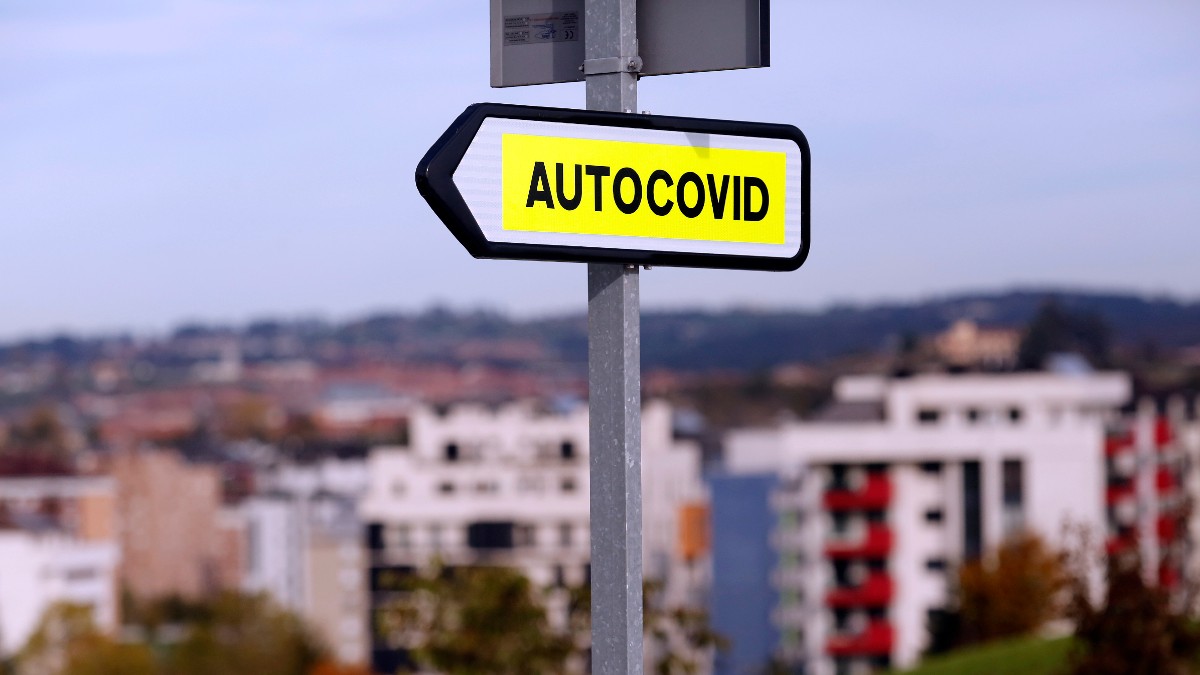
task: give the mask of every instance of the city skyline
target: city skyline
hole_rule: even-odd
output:
[[[582,312],[586,298],[584,270],[579,265],[471,260],[421,201],[411,181],[417,159],[466,105],[479,101],[582,107],[582,84],[497,90],[487,87],[487,11],[481,3],[391,3],[365,0],[331,7],[315,3],[125,2],[92,9],[51,2],[0,12],[0,188],[6,227],[0,228],[1,339],[58,332],[160,331],[189,319],[240,322],[262,315],[346,317],[388,308],[487,307],[521,315]],[[1028,2],[987,8],[929,1],[917,7],[805,5],[774,3],[772,68],[644,79],[639,108],[655,113],[796,124],[813,147],[813,250],[804,268],[788,275],[657,268],[643,277],[643,306],[817,308],[840,302],[909,300],[955,290],[1039,285],[1127,289],[1196,299],[1200,284],[1189,255],[1200,242],[1193,226],[1200,211],[1200,47],[1190,34],[1200,9],[1183,3],[1137,8],[1110,3],[1051,8]]]

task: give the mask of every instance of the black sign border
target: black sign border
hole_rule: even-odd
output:
[[[696,118],[617,113],[491,103],[478,103],[470,106],[458,117],[419,162],[416,171],[416,188],[450,231],[474,258],[487,259],[610,263],[658,266],[775,271],[793,271],[803,264],[810,250],[810,152],[807,140],[799,129],[791,125],[742,122]],[[801,184],[801,248],[790,258],[702,253],[687,253],[626,249],[497,242],[488,241],[453,181],[454,174],[486,118],[498,118],[588,125],[782,139],[795,142],[800,149],[802,161]]]

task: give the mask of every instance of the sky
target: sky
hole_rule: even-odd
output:
[[[525,316],[585,310],[587,273],[581,264],[474,260],[456,242],[415,191],[413,173],[419,158],[468,104],[485,101],[583,108],[583,84],[490,89],[487,3],[480,0],[143,0],[39,0],[0,4],[0,339],[59,332],[163,331],[182,321],[244,322],[257,317],[355,317],[372,311],[483,307]],[[792,124],[803,130],[812,148],[812,251],[804,267],[791,273],[656,268],[641,275],[642,307],[818,308],[834,303],[909,300],[961,291],[1049,285],[1200,297],[1200,3],[1008,0],[1002,3],[775,0],[772,7],[772,66],[762,69],[643,78],[638,107],[650,113]]]

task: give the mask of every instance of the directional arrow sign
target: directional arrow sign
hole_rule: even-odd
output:
[[[492,104],[470,105],[420,161],[415,175],[418,189],[449,229],[474,257],[789,271],[801,266],[809,250],[809,210],[810,156],[806,137],[794,126]]]

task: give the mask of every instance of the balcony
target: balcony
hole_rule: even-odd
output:
[[[1156,529],[1159,546],[1173,542],[1178,538],[1180,527],[1178,518],[1170,516],[1160,516],[1157,520],[1156,525]]]
[[[1118,535],[1109,538],[1106,544],[1106,553],[1110,556],[1122,555],[1136,550],[1137,546],[1136,536],[1131,534],[1126,535]]]
[[[1177,569],[1169,565],[1165,564],[1160,566],[1159,571],[1159,583],[1161,587],[1171,589],[1177,587],[1180,581],[1180,575]]]
[[[1106,456],[1111,457],[1128,452],[1133,451],[1133,439],[1131,434],[1127,432],[1114,434],[1107,437],[1105,443],[1105,452]]]
[[[1160,449],[1171,444],[1174,440],[1174,433],[1169,420],[1166,418],[1157,418],[1154,433],[1155,446]]]
[[[1106,503],[1109,505],[1114,505],[1126,500],[1135,498],[1135,488],[1132,481],[1124,481],[1116,484],[1109,485],[1106,492]]]
[[[797,528],[794,527],[785,529],[777,529],[772,532],[769,537],[770,544],[778,551],[783,552],[802,552],[806,550],[806,541],[805,532]]]
[[[875,621],[868,625],[864,631],[857,635],[835,635],[828,640],[827,651],[831,656],[840,657],[871,656],[887,656],[891,654],[894,641],[894,630],[887,621]]]
[[[791,566],[784,568],[780,567],[773,570],[771,574],[771,581],[775,588],[781,590],[800,590],[805,588],[813,574],[801,566]]]
[[[892,491],[890,481],[886,474],[869,474],[862,488],[855,490],[840,488],[827,490],[824,496],[824,502],[826,509],[833,511],[858,510],[878,510],[885,509],[891,501]]]
[[[889,604],[893,595],[893,582],[887,574],[877,572],[870,575],[861,585],[854,587],[840,587],[830,590],[826,597],[826,603],[829,607],[840,608],[867,607],[881,607]]]
[[[802,629],[812,618],[802,605],[794,604],[793,605],[781,606],[774,609],[771,614],[772,621],[776,627],[783,629]]]
[[[1157,491],[1161,494],[1167,493],[1173,491],[1176,486],[1176,480],[1174,475],[1171,470],[1165,467],[1159,467],[1155,476],[1155,483]]]
[[[886,525],[878,524],[873,524],[868,526],[865,537],[855,541],[834,540],[827,542],[825,549],[826,557],[833,559],[875,558],[885,558],[889,555],[893,545],[893,534]]]

